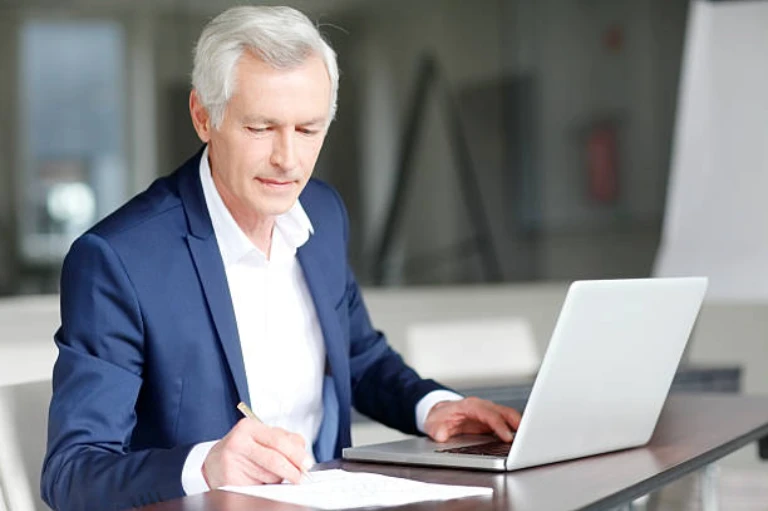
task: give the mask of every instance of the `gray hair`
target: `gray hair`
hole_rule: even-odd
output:
[[[335,53],[306,15],[290,7],[242,6],[226,10],[211,21],[203,30],[195,47],[192,85],[210,116],[213,127],[218,128],[223,120],[226,107],[237,86],[235,68],[244,51],[251,51],[276,69],[290,69],[300,65],[313,54],[318,54],[323,60],[330,78],[331,90],[328,123],[334,118],[336,112],[339,74]]]

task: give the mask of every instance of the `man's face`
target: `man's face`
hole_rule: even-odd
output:
[[[193,92],[191,107],[195,127],[202,140],[208,143],[213,179],[222,198],[235,219],[241,226],[247,228],[286,212],[292,207],[311,176],[325,137],[330,105],[330,80],[323,61],[318,56],[310,56],[301,66],[287,70],[277,70],[250,53],[245,51],[237,64],[235,92],[228,103],[223,120],[218,129],[212,127],[205,111]]]

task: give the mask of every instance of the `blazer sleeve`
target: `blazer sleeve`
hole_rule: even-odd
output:
[[[352,391],[352,404],[360,412],[381,423],[409,434],[424,435],[417,429],[415,409],[419,400],[430,392],[436,390],[450,390],[435,381],[421,378],[388,343],[384,335],[373,327],[356,279],[351,269],[347,263],[345,297],[349,322],[349,341],[350,371]],[[344,245],[342,249],[346,251],[348,237],[348,217],[342,201],[337,192],[333,190],[342,215]]]
[[[349,298],[350,330],[350,362],[352,385],[353,404],[358,411],[379,422],[408,434],[423,435],[417,428],[415,410],[419,400],[433,390],[449,389],[432,380],[422,378],[410,367],[405,363],[400,355],[390,347],[384,335],[372,327],[370,320],[357,284],[351,271],[349,271],[347,293]]]
[[[76,511],[94,509],[122,509],[182,496],[181,475],[183,464],[192,445],[130,452],[130,440],[136,420],[135,405],[141,387],[144,356],[144,332],[140,307],[129,277],[116,253],[104,239],[94,234],[86,234],[73,244],[63,266],[61,284],[61,327],[54,337],[60,353],[53,370],[53,393],[49,414],[47,454],[44,461],[41,480],[41,496],[56,511]]]

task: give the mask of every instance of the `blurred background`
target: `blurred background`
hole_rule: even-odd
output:
[[[768,28],[768,0],[285,0],[314,18],[337,52],[341,71],[339,107],[315,173],[338,188],[347,204],[351,221],[350,258],[374,322],[416,370],[449,383],[472,378],[532,378],[544,353],[569,282],[578,279],[697,275],[710,277],[709,291],[672,391],[768,393]],[[36,501],[45,416],[56,349],[50,338],[59,324],[58,284],[61,262],[74,238],[158,178],[173,171],[200,148],[187,109],[193,45],[206,21],[236,2],[228,0],[0,0],[0,323],[0,385],[33,381],[41,389],[37,400],[25,399],[23,408],[41,413],[37,420],[20,422],[18,433],[37,448],[21,452],[30,478],[19,501]],[[723,462],[718,485],[724,510],[764,510],[768,497],[768,469],[752,443]],[[392,433],[356,420],[352,433],[356,444],[387,439]],[[657,509],[699,509],[685,485]],[[768,459],[767,438],[760,449]]]
[[[352,230],[350,256],[358,277],[365,285],[451,284],[496,281],[509,282],[650,275],[659,245],[664,211],[688,9],[687,0],[316,0],[287,2],[315,18],[338,53],[341,70],[340,105],[315,174],[338,187],[348,206]],[[234,2],[227,0],[64,0],[4,0],[0,5],[0,61],[4,78],[0,84],[0,152],[0,294],[56,292],[60,263],[73,238],[159,176],[170,173],[199,148],[187,111],[192,48],[204,22]]]

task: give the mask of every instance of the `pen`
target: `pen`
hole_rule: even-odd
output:
[[[260,423],[264,423],[259,418],[250,408],[246,403],[240,402],[237,406],[238,409],[246,418],[255,420]],[[303,466],[300,469],[305,477],[310,481],[312,481],[312,478],[310,474],[308,469]]]

